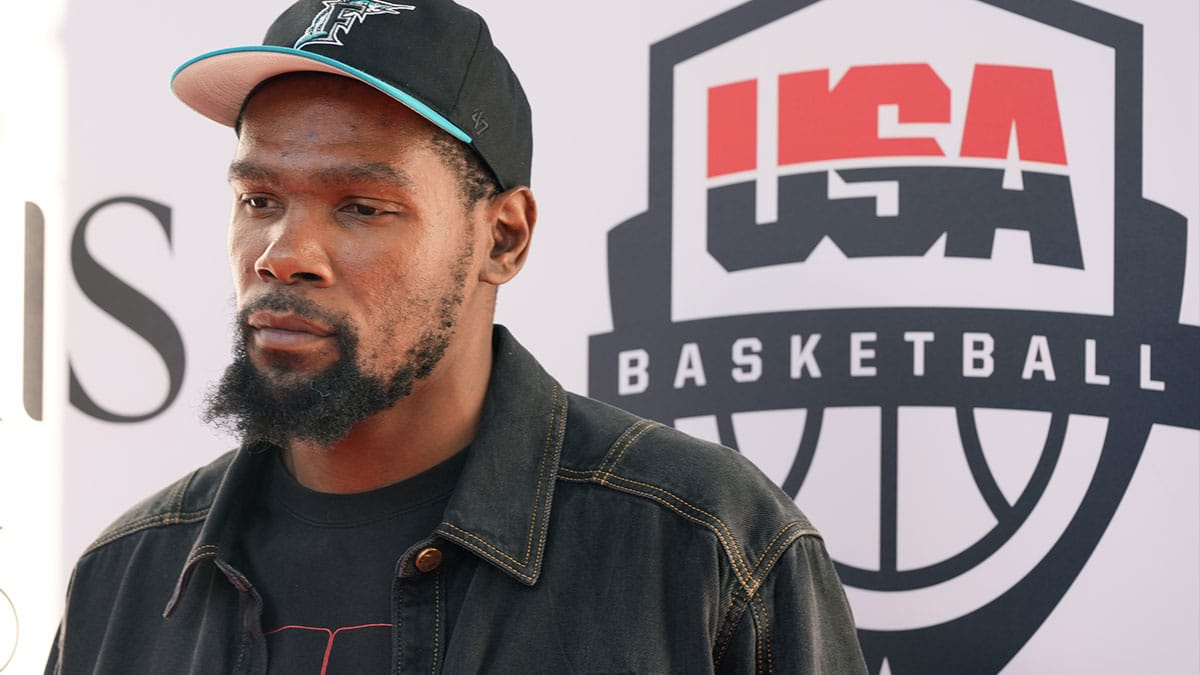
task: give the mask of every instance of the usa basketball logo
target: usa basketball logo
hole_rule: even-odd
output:
[[[1007,0],[754,0],[655,44],[650,48],[649,209],[610,231],[608,258],[614,331],[590,338],[591,395],[740,450],[794,498],[825,534],[854,610],[869,666],[874,673],[999,672],[1038,629],[1086,564],[1122,499],[1154,424],[1200,429],[1200,329],[1179,323],[1186,241],[1185,218],[1142,197],[1141,26],[1065,0],[1032,3]]]

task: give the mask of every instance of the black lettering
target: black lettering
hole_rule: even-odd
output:
[[[996,229],[1022,230],[1029,232],[1034,263],[1084,269],[1069,177],[1023,171],[1021,191],[1003,189],[1003,170],[944,167],[906,167],[844,170],[837,173],[846,183],[895,182],[899,193],[899,215],[876,216],[876,200],[871,197],[828,199],[828,172],[787,175],[778,178],[778,221],[759,225],[755,222],[756,196],[753,181],[709,189],[707,198],[708,250],[728,271],[805,261],[823,238],[828,237],[848,257],[923,256],[944,233],[946,257],[991,258]]]
[[[168,394],[156,409],[137,415],[122,415],[103,408],[86,392],[73,367],[69,367],[69,400],[76,408],[93,417],[110,422],[129,423],[144,421],[155,417],[171,405],[181,390],[185,369],[185,354],[181,336],[175,324],[165,312],[145,296],[118,278],[98,263],[91,255],[86,246],[86,230],[92,218],[103,209],[116,204],[126,204],[139,207],[154,215],[171,244],[171,211],[167,205],[129,195],[109,199],[95,205],[82,216],[74,232],[71,249],[71,261],[76,280],[84,295],[97,306],[145,340],[157,351],[166,366],[169,378]]]

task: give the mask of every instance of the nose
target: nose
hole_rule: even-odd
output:
[[[327,287],[333,280],[332,267],[325,243],[319,236],[319,228],[311,223],[305,222],[302,214],[290,214],[286,218],[275,223],[272,227],[271,236],[265,248],[255,262],[255,272],[260,279],[268,282],[275,281],[287,284],[308,283]]]

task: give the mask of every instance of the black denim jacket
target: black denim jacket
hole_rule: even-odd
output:
[[[819,535],[791,501],[740,455],[584,397],[566,393],[502,327],[496,327],[494,365],[482,423],[441,525],[400,560],[392,594],[394,673],[866,673],[850,610]],[[47,664],[46,673],[264,674],[268,656],[260,621],[261,599],[238,565],[238,523],[265,466],[267,453],[246,447],[219,458],[130,510],[92,544],[75,567],[59,634]],[[447,585],[466,584],[462,604],[451,617],[443,605]]]

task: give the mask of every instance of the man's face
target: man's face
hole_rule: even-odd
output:
[[[235,345],[235,362],[210,398],[208,416],[236,429],[249,440],[265,439],[282,445],[301,438],[330,446],[366,417],[391,406],[431,373],[453,341],[456,323],[465,305],[474,307],[479,261],[487,252],[475,236],[478,211],[463,203],[458,179],[431,146],[432,126],[402,105],[358,82],[333,76],[299,75],[273,80],[253,95],[246,108],[229,177],[234,199],[229,239],[230,257],[239,307],[239,344]]]

